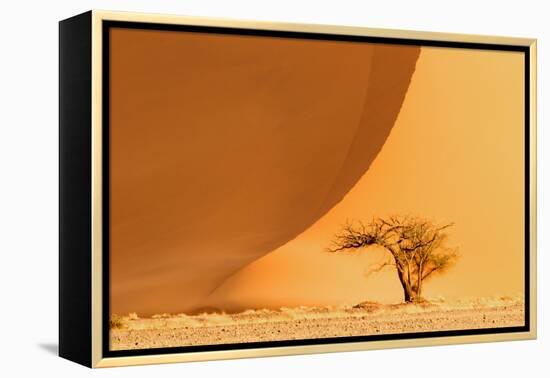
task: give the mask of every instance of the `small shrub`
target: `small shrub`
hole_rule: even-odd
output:
[[[110,328],[113,329],[117,329],[124,328],[125,325],[123,317],[115,314],[116,315],[112,315],[110,321]]]

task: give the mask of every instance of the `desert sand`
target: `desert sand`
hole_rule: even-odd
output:
[[[433,300],[422,303],[386,305],[370,302],[366,302],[353,306],[298,307],[292,308],[249,310],[235,314],[217,313],[205,313],[191,316],[184,314],[161,314],[146,318],[140,318],[135,313],[125,316],[113,316],[111,323],[111,350],[122,350],[167,347],[272,341],[388,334],[523,326],[524,322],[524,300],[519,297],[500,297],[451,301]]]

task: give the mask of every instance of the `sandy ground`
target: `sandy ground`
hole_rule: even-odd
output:
[[[250,310],[235,314],[203,314],[190,316],[184,314],[172,315],[166,314],[156,315],[151,318],[140,318],[135,314],[124,316],[114,316],[111,322],[111,350],[143,349],[148,348],[269,341],[402,333],[520,326],[524,325],[524,304],[522,299],[515,298],[463,300],[451,303],[440,301],[433,301],[421,304],[382,305],[368,302],[352,307],[314,307],[282,308],[278,310]]]

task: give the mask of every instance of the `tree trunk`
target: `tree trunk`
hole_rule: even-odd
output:
[[[401,285],[402,285],[404,292],[404,301],[408,303],[409,302],[413,302],[416,298],[416,294],[413,289],[411,284],[410,283],[407,279],[407,275],[403,269],[397,269]]]
[[[406,285],[404,287],[404,296],[405,302],[413,302],[416,300],[417,296],[413,289],[412,288],[407,282]]]

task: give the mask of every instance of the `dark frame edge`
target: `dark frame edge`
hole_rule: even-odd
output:
[[[91,245],[92,238],[91,231],[91,178],[91,137],[92,39],[92,11],[84,13],[59,22],[59,356],[87,367],[92,367]]]

